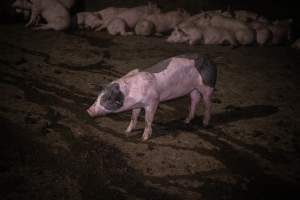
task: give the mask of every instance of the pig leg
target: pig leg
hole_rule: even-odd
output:
[[[152,124],[156,110],[157,110],[158,102],[157,100],[157,102],[153,102],[153,103],[145,107],[145,123],[146,123],[144,131],[142,138],[143,141],[145,141],[149,139],[152,133]]]
[[[136,126],[138,119],[138,117],[140,113],[141,109],[139,108],[135,109],[133,109],[130,123],[127,129],[126,128],[126,133],[130,133]]]
[[[194,90],[190,93],[190,97],[191,99],[189,113],[187,117],[184,122],[187,124],[191,122],[190,121],[194,118],[197,104],[198,104],[201,98],[201,96],[199,92],[200,91]]]
[[[211,116],[211,97],[213,93],[213,88],[206,86],[202,86],[200,89],[200,91],[202,95],[204,106],[204,113],[203,122],[203,126],[206,127],[210,124],[209,123]]]
[[[33,4],[32,7],[31,15],[29,20],[27,24],[24,26],[28,27],[32,25],[36,24],[36,22],[38,19],[39,13],[40,15],[40,9],[39,11],[38,5]]]

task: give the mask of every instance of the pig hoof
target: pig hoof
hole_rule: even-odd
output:
[[[150,134],[143,134],[142,139],[142,141],[146,141],[150,138]]]
[[[186,124],[188,124],[192,121],[189,119],[185,119],[184,122]]]
[[[128,127],[125,132],[127,134],[131,132],[133,130],[129,127]]]
[[[213,126],[207,123],[203,123],[202,126],[203,128],[208,129],[213,127]]]

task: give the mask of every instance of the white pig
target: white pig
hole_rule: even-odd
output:
[[[210,15],[205,15],[205,16],[199,19],[195,22],[198,25],[209,25],[222,28],[227,29],[233,32],[238,42],[242,45],[247,45],[252,44],[255,40],[255,34],[254,30],[249,27],[246,23],[242,22],[242,21],[219,15],[209,16]]]
[[[250,27],[254,29],[256,33],[256,40],[257,44],[262,45],[264,45],[268,43],[272,38],[272,33],[269,28],[268,25],[268,24],[260,22],[261,21],[253,21],[249,24],[250,26]]]
[[[106,28],[107,28],[108,24],[119,14],[130,8],[123,8],[113,7],[109,7],[102,10],[96,12],[101,19],[101,26],[96,29],[96,31],[100,31]]]
[[[116,30],[119,30],[119,33],[125,35],[132,34],[131,32],[126,33],[128,32],[124,29],[128,29],[128,30],[132,29],[136,26],[137,22],[145,16],[154,13],[159,13],[160,11],[160,9],[155,5],[150,3],[146,6],[140,6],[128,9],[123,12],[122,12],[115,17],[109,24],[113,23]],[[120,28],[117,28],[116,25],[119,24]],[[117,22],[113,22],[116,18]]]
[[[148,20],[142,20],[140,21],[139,21],[135,27],[135,33],[136,35],[149,36],[154,34],[155,32],[155,27],[154,23]]]
[[[92,30],[98,27],[102,24],[102,21],[98,14],[94,12],[80,12],[76,14],[77,22],[78,27],[81,29],[87,29]]]
[[[139,21],[136,26],[135,29],[137,29],[136,34],[138,31],[138,34],[143,35],[148,35],[145,33],[149,32],[153,31],[149,31],[154,24],[156,34],[161,35],[159,34],[166,33],[167,33],[173,30],[176,26],[177,25],[186,19],[191,16],[185,11],[183,10],[178,10],[176,11],[172,11],[165,13],[155,13],[148,15],[144,17],[144,20]],[[149,22],[153,22],[153,25],[150,23]]]
[[[108,33],[112,35],[119,35],[124,36],[133,35],[133,32],[130,32],[126,22],[124,22],[126,21],[120,18],[116,18],[114,19],[108,24],[107,29]]]
[[[191,102],[189,113],[184,123],[189,123],[194,117],[197,105],[202,97],[204,105],[204,112],[203,125],[206,126],[209,124],[211,112],[211,98],[216,83],[217,75],[217,68],[207,58],[197,54],[189,54],[172,57],[162,61],[155,65],[143,71],[136,69],[130,72],[126,75],[112,82],[102,91],[101,91],[93,105],[87,111],[91,117],[102,116],[111,113],[118,113],[123,111],[132,110],[132,114],[131,121],[126,131],[128,134],[135,128],[139,114],[142,108],[145,110],[145,121],[146,123],[142,138],[144,141],[150,138],[152,131],[152,124],[159,102],[173,99],[190,94]]]
[[[25,25],[28,26],[34,25],[39,16],[41,16],[46,20],[47,24],[45,24],[35,28],[35,29],[42,30],[52,29],[55,30],[64,30],[68,28],[70,24],[70,15],[68,11],[60,1],[56,0],[31,0],[32,3],[31,8],[31,16],[29,22]]]
[[[191,45],[200,44],[212,45],[219,44],[224,45],[228,44],[234,47],[238,45],[238,43],[235,38],[233,33],[230,31],[226,29],[218,27],[211,26],[207,25],[209,26],[188,26],[190,27],[185,26],[184,28],[176,28],[172,33],[167,39],[168,42],[178,43],[179,42],[187,42]]]

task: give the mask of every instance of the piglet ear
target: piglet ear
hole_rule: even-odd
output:
[[[139,69],[135,69],[133,70],[132,70],[125,75],[124,77],[133,75],[139,72]]]

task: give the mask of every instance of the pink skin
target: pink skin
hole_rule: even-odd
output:
[[[98,13],[92,12],[79,12],[81,13],[77,13],[77,25],[78,25],[80,29],[86,29],[93,30],[101,25],[102,21],[97,14]]]
[[[254,21],[249,24],[251,28],[253,28],[255,30],[256,34],[256,40],[257,44],[262,45],[264,45],[268,43],[272,37],[272,33],[269,29],[268,25],[265,23],[258,21]]]
[[[126,31],[128,30],[128,28],[126,23],[123,19],[117,18],[116,18],[112,20],[107,27],[107,30],[109,34],[114,35],[119,35],[123,36],[134,35],[132,34],[134,33]]]
[[[173,31],[171,35],[167,40],[169,42],[188,42],[190,45],[201,44],[213,45],[218,44],[229,44],[233,46],[239,45],[238,44],[233,33],[232,33],[226,29],[210,26],[193,26],[189,27],[185,27],[185,28],[181,30],[177,29]]]
[[[214,89],[203,84],[202,77],[194,66],[194,60],[190,59],[173,57],[168,66],[160,72],[155,73],[133,70],[123,77],[113,82],[120,84],[120,89],[125,96],[123,105],[119,110],[113,111],[116,113],[128,110],[132,110],[132,115],[130,123],[126,130],[127,134],[135,128],[139,114],[142,108],[145,109],[145,127],[142,138],[144,141],[150,138],[152,131],[152,124],[159,102],[177,98],[183,96],[190,94],[191,98],[191,104],[187,118],[185,119],[185,123],[189,123],[194,118],[196,107],[202,95],[202,97],[204,104],[204,114],[203,125],[206,126],[209,124],[211,112],[211,97]],[[101,93],[95,102],[87,111],[91,117],[100,116],[110,113],[112,113],[100,105]]]
[[[191,16],[187,13],[188,12],[178,10],[176,11],[172,11],[165,13],[157,13],[151,14],[145,17],[144,19],[149,21],[151,22],[155,25],[155,29],[157,33],[163,33],[168,32],[174,29],[176,26],[177,25],[189,17]]]
[[[113,34],[129,35],[133,34],[131,32],[127,32],[126,29],[134,29],[134,28],[140,19],[141,19],[145,16],[154,13],[159,13],[160,11],[161,10],[156,7],[158,6],[149,3],[147,6],[140,6],[128,9],[115,16],[113,20],[109,22],[109,23],[108,27],[112,22],[114,23],[114,26],[120,25],[120,27],[116,27],[113,29],[115,30],[119,30],[119,32]],[[112,21],[114,21],[116,18],[118,21],[118,23],[116,23]],[[123,22],[120,21],[122,20]]]
[[[155,25],[150,21],[146,20],[143,20],[139,21],[135,27],[135,34],[138,35],[149,36],[155,33]]]
[[[106,8],[95,13],[99,16],[99,17],[101,20],[101,26],[99,26],[96,30],[96,31],[100,31],[106,28],[113,19],[119,14],[129,9],[130,8],[121,8],[113,7],[110,7]]]
[[[55,0],[31,0],[32,3],[31,8],[32,13],[29,22],[25,25],[28,26],[34,25],[35,21],[37,20],[39,16],[42,16],[47,22],[47,24],[36,27],[33,29],[40,30],[46,30],[50,29],[57,30],[64,30],[68,28],[70,24],[70,16],[68,11],[59,1]]]
[[[247,45],[252,44],[255,40],[255,32],[245,23],[238,20],[226,17],[216,15],[212,17],[210,22],[212,26],[220,27],[223,28],[227,29],[231,31],[235,34],[235,37],[240,44],[243,45]]]
[[[146,5],[148,6],[140,6],[128,9],[116,16],[116,17],[124,20],[129,28],[134,28],[138,21],[139,20],[145,16],[149,14],[156,13],[160,13],[160,9],[158,9],[156,5],[150,4]]]

